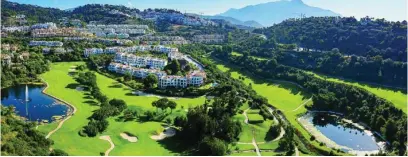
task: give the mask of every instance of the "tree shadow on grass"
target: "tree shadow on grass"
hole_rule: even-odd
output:
[[[89,96],[85,96],[82,98],[87,99],[93,99],[93,97],[92,97],[88,95]]]
[[[116,83],[112,83],[114,84],[107,87],[112,88],[121,88],[124,86],[122,84]]]
[[[69,84],[64,88],[75,89],[81,84],[75,83],[71,83]]]
[[[174,137],[166,138],[162,140],[157,141],[162,147],[168,150],[173,153],[177,153],[182,156],[187,156],[196,155],[196,152],[191,145],[187,145],[186,142],[179,139],[175,136]]]
[[[129,96],[138,96],[135,94],[131,93],[127,93],[124,95]]]
[[[100,105],[96,102],[92,100],[89,100],[82,102],[88,104],[90,105],[93,106],[98,106]]]

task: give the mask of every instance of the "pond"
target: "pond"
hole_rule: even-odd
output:
[[[13,105],[18,115],[26,118],[31,121],[37,121],[48,120],[49,122],[53,121],[53,116],[65,116],[69,111],[69,107],[63,103],[56,100],[40,92],[46,87],[38,85],[28,85],[28,101],[26,101],[26,85],[19,85],[17,86],[10,87],[1,90],[1,105],[8,106]]]
[[[344,122],[340,116],[338,116],[326,113],[309,113],[305,116],[303,116],[311,125],[312,123],[314,127],[325,136],[337,144],[343,146],[347,147],[355,151],[376,151],[380,149],[380,147],[377,143],[377,140],[371,132],[366,130],[366,131],[361,129],[350,123]]]

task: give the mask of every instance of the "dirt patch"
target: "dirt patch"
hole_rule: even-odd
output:
[[[138,141],[137,137],[125,132],[124,133],[120,133],[120,136],[124,139],[128,140],[128,141],[133,143]]]

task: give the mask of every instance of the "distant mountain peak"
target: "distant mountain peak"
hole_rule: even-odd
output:
[[[304,4],[302,0],[291,0],[292,3]]]
[[[324,16],[340,16],[340,14],[335,13],[329,10],[323,9],[317,7],[313,7],[306,4],[301,0],[281,0],[279,1],[275,1],[253,5],[246,6],[242,8],[238,9],[234,9],[232,8],[225,12],[217,15],[220,16],[231,17],[241,21],[250,21],[252,20],[257,22],[264,26],[270,26],[274,24],[282,22],[284,20],[291,18],[298,18],[302,14],[308,16],[317,16],[315,17]]]

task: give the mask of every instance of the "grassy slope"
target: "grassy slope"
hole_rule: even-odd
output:
[[[61,149],[65,151],[70,155],[84,155],[88,156],[90,155],[94,156],[101,155],[98,153],[103,152],[109,148],[109,143],[103,141],[97,138],[80,137],[78,133],[88,122],[87,118],[91,115],[93,110],[100,108],[97,106],[93,106],[88,103],[93,101],[86,98],[85,92],[80,92],[74,89],[66,88],[68,84],[76,84],[76,81],[72,77],[68,75],[68,71],[71,66],[75,65],[84,64],[80,62],[76,63],[73,62],[69,63],[62,63],[52,64],[50,71],[40,76],[49,83],[49,87],[46,92],[64,100],[73,105],[77,108],[77,112],[73,115],[71,119],[67,120],[61,128],[50,137],[54,142],[53,148]],[[44,131],[48,131],[54,128],[46,125],[44,126],[40,126],[38,130]],[[57,124],[50,124],[55,126]]]
[[[126,86],[121,84],[115,80],[112,79],[98,73],[96,73],[98,86],[100,87],[102,93],[106,95],[111,99],[116,98],[121,99],[127,102],[128,106],[137,106],[142,107],[146,109],[153,109],[152,105],[150,104],[154,101],[158,100],[160,99],[156,97],[138,96],[131,94],[132,90],[128,87]],[[186,109],[189,107],[193,107],[195,106],[204,104],[205,100],[204,96],[196,98],[182,98],[174,100],[177,104],[177,108],[181,108],[182,105]]]
[[[101,152],[105,152],[110,146],[108,142],[98,139],[100,135],[110,135],[116,147],[111,151],[110,155],[174,155],[178,153],[167,149],[172,147],[164,142],[158,142],[149,138],[152,132],[162,127],[159,122],[136,122],[138,121],[122,122],[116,121],[117,117],[109,118],[109,125],[107,130],[103,133],[93,138],[85,137],[80,137],[78,133],[88,122],[87,118],[92,115],[92,111],[100,108],[94,105],[94,100],[85,93],[69,88],[65,88],[70,84],[77,84],[75,80],[67,74],[70,67],[74,65],[85,64],[82,62],[70,62],[68,63],[58,63],[52,64],[50,71],[42,75],[42,78],[49,83],[50,87],[48,88],[47,92],[60,98],[76,106],[77,110],[76,114],[70,119],[65,122],[61,129],[54,133],[51,137],[54,141],[53,148],[61,149],[65,151],[70,155],[87,155],[98,156]],[[142,97],[130,95],[131,90],[124,86],[118,86],[116,81],[101,75],[97,74],[97,80],[102,92],[110,98],[117,98],[125,100],[131,108],[136,107],[147,109],[153,109],[151,102],[159,99],[155,97]],[[203,96],[198,98],[183,98],[175,100],[178,104],[177,108],[200,105],[204,103],[205,99]],[[126,131],[137,136],[139,140],[135,143],[131,143],[121,138],[119,134]],[[51,124],[38,127],[41,132],[47,133],[56,127],[56,123]],[[172,116],[179,114],[186,114],[181,109],[173,112]]]
[[[390,101],[398,108],[402,110],[403,112],[408,113],[407,106],[407,94],[402,92],[398,90],[394,90],[386,88],[368,84],[345,80],[339,79],[340,78],[329,77],[311,72],[305,71],[308,73],[312,74],[317,77],[322,79],[326,79],[326,80],[335,82],[348,84],[363,88],[367,90],[380,97]],[[232,55],[241,56],[242,56],[242,54],[237,52],[232,52]],[[251,57],[261,60],[267,60],[264,58],[252,56]]]
[[[127,122],[117,122],[114,118],[110,118],[109,125],[110,125],[104,135],[110,135],[112,139],[116,146],[113,150],[110,155],[115,155],[119,156],[126,155],[164,155],[168,156],[177,154],[177,152],[173,152],[165,148],[165,147],[169,146],[162,143],[152,140],[150,137],[154,131],[162,127],[159,122],[144,122],[144,123],[135,121]],[[102,93],[106,94],[110,99],[115,98],[121,99],[126,101],[129,107],[140,107],[143,109],[154,109],[151,105],[152,102],[160,98],[155,97],[151,97],[130,95],[132,91],[128,87],[120,84],[117,81],[96,73],[97,77],[97,83],[100,88]],[[193,107],[204,103],[205,99],[203,96],[198,98],[181,98],[173,101],[177,102],[179,110],[173,111],[173,113],[170,117],[174,116],[178,114],[185,114],[185,111],[181,110],[181,106],[184,106],[185,110],[189,106]],[[138,142],[134,143],[131,143],[126,140],[122,139],[119,134],[126,131],[138,137]]]
[[[325,76],[316,74],[317,73],[307,72],[317,77],[322,79],[326,79],[326,80],[335,82],[348,84],[366,89],[367,90],[380,97],[390,101],[394,104],[397,108],[402,109],[403,112],[407,113],[407,94],[404,93],[398,90],[393,90],[376,86],[369,85],[367,84],[349,81],[338,79],[339,78],[329,77]]]
[[[240,72],[232,65],[225,65],[220,62],[213,60],[213,62],[217,64],[217,68],[224,72],[230,72],[232,77],[238,79],[239,77],[243,77],[246,79],[242,81],[247,85],[251,84],[253,89],[259,94],[267,98],[268,102],[283,112],[286,117],[291,124],[298,130],[299,130],[306,139],[310,139],[310,135],[301,125],[297,120],[297,115],[301,114],[306,112],[307,110],[304,106],[300,107],[297,111],[292,111],[305,101],[310,98],[310,94],[305,92],[301,89],[295,85],[289,83],[281,82],[274,83],[270,81],[266,81],[260,80],[256,78],[252,78],[245,75]],[[314,141],[310,143],[319,148],[326,150],[331,150],[330,148],[319,146],[319,142]],[[308,102],[312,104],[312,101]]]

